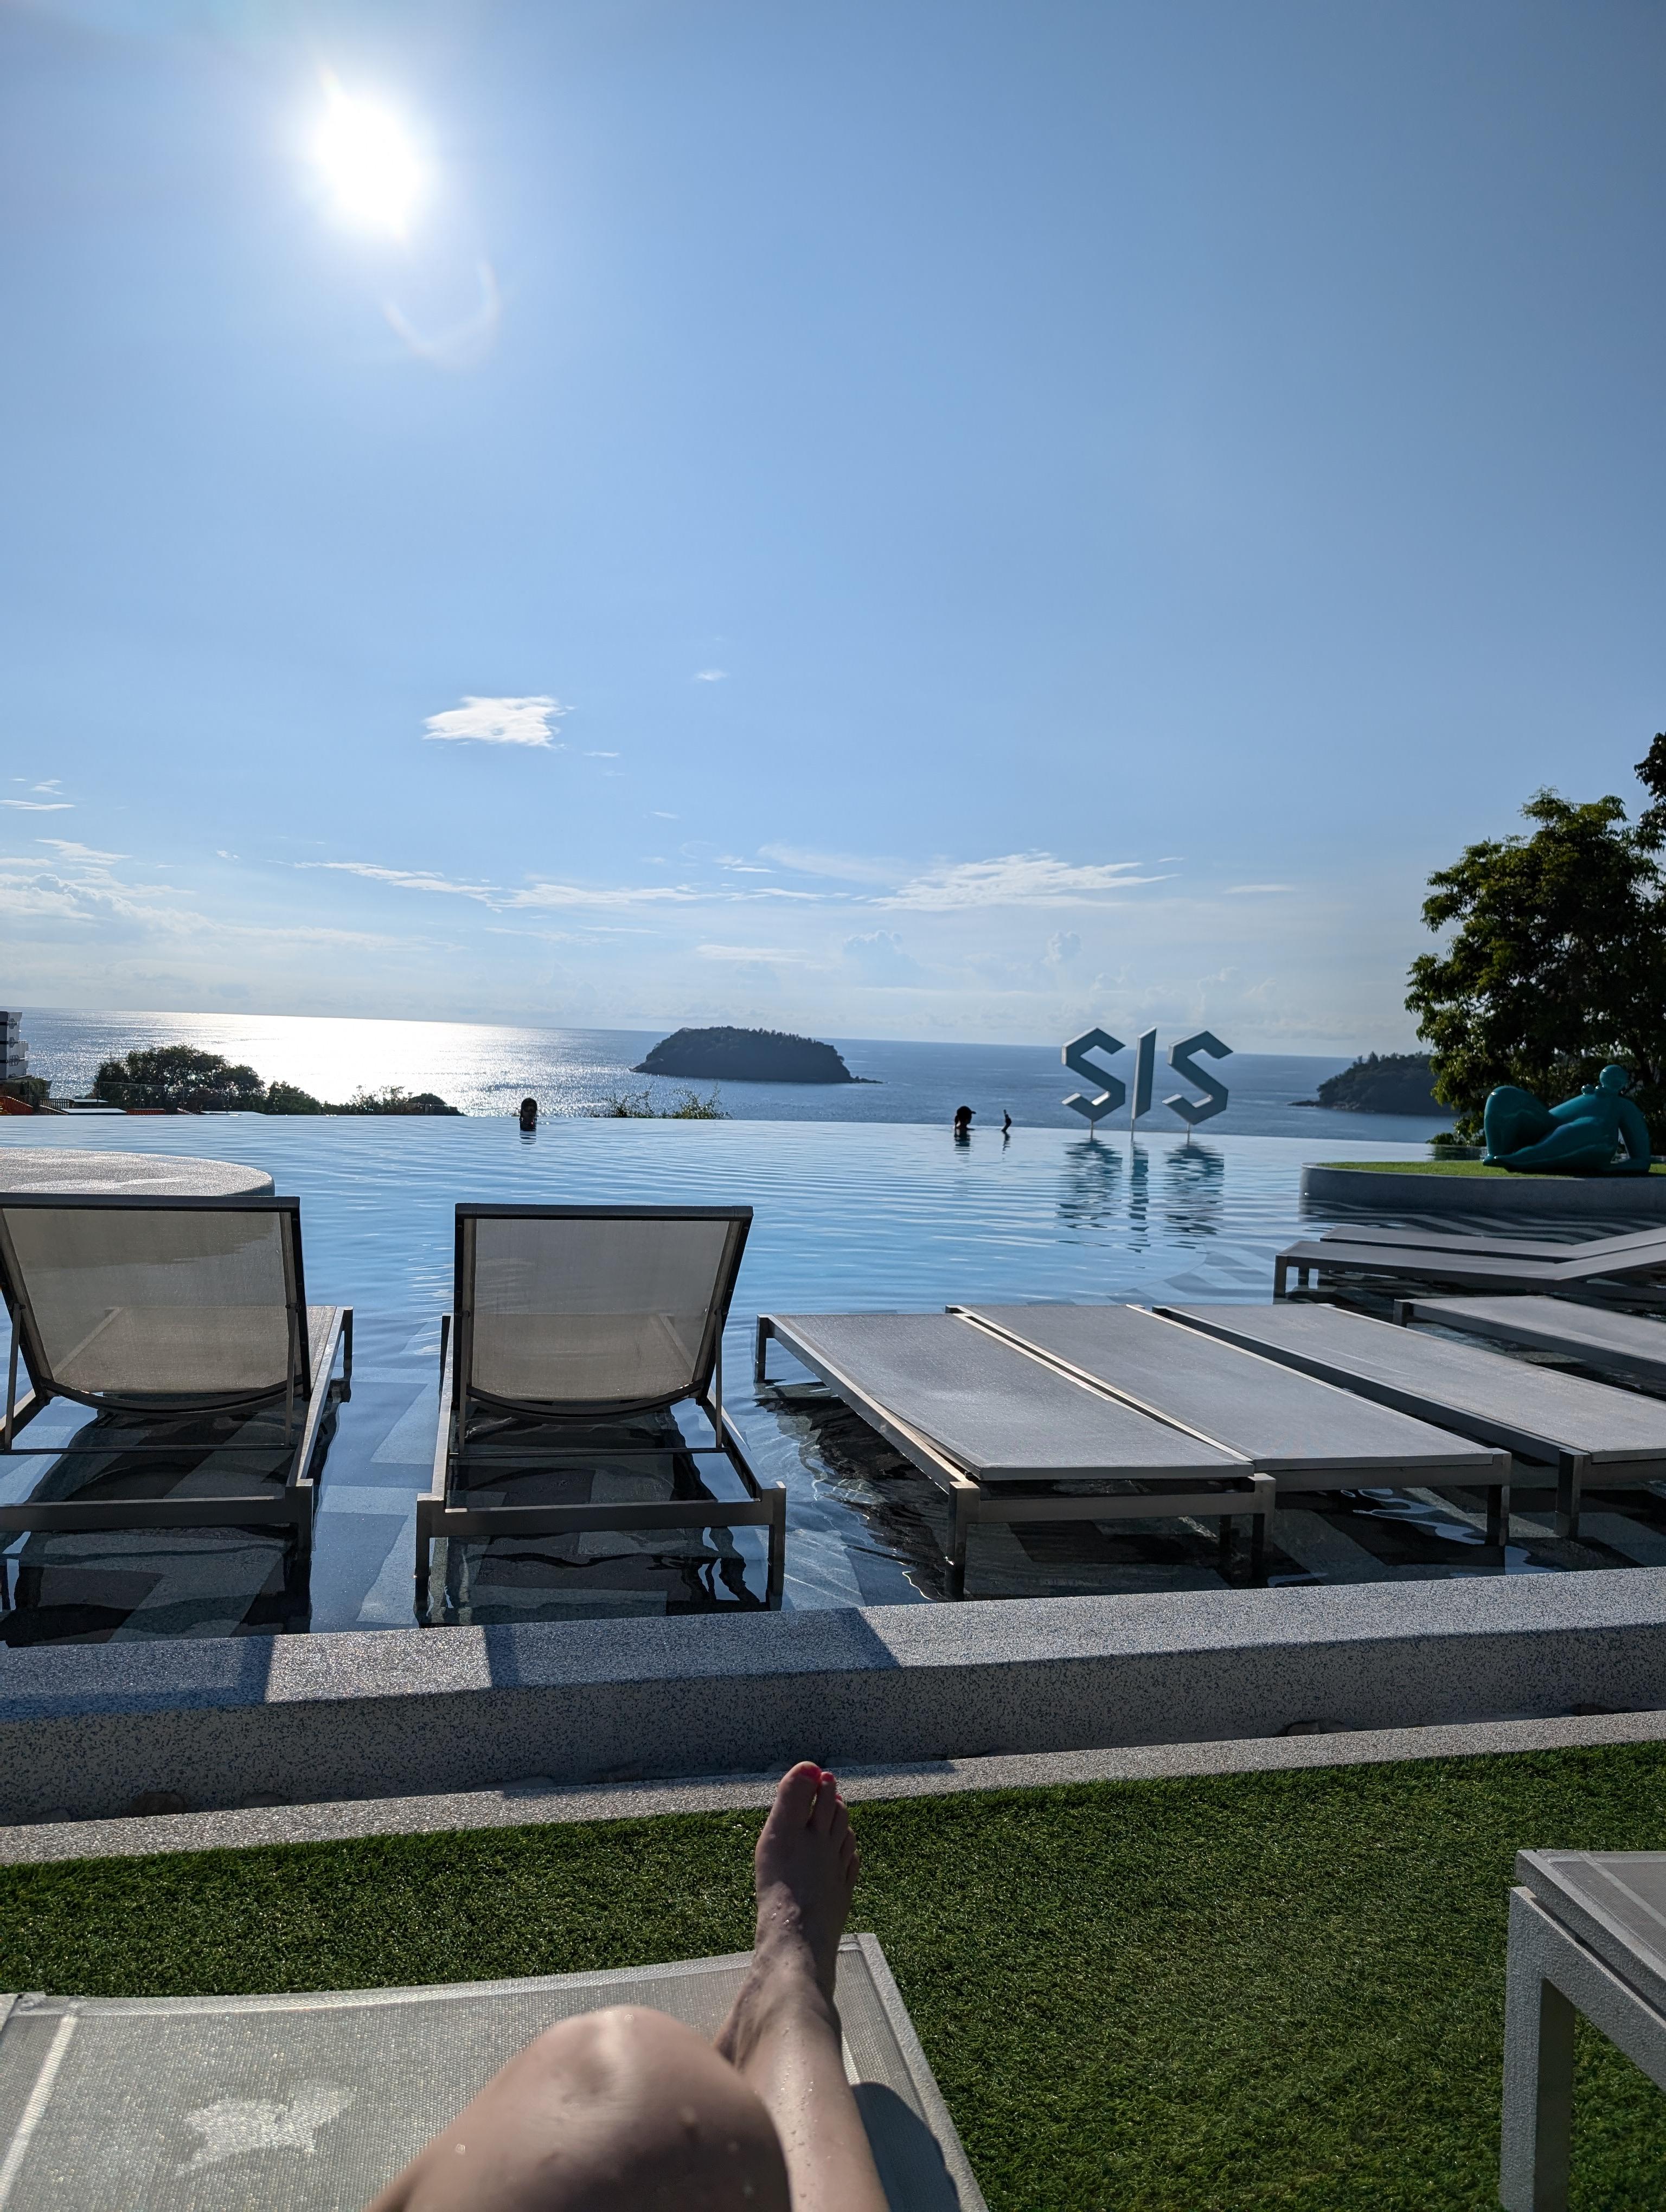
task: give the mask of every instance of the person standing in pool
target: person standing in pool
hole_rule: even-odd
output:
[[[1004,1111],[1001,1132],[1004,1140],[1009,1139],[1013,1124],[1010,1111]]]
[[[969,1140],[974,1110],[970,1106],[963,1105],[956,1109],[953,1118],[953,1133],[956,1141],[964,1142]]]

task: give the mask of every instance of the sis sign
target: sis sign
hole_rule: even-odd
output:
[[[1061,1055],[1064,1066],[1093,1089],[1094,1095],[1074,1092],[1061,1102],[1093,1124],[1119,1109],[1129,1097],[1125,1083],[1088,1059],[1091,1053],[1113,1057],[1126,1047],[1104,1029],[1093,1028],[1064,1045]],[[1230,1055],[1231,1049],[1206,1030],[1172,1044],[1168,1060],[1181,1079],[1205,1093],[1204,1099],[1195,1102],[1179,1093],[1165,1099],[1163,1103],[1193,1127],[1223,1112],[1229,1101],[1226,1085],[1196,1065],[1195,1055],[1201,1053],[1218,1060]],[[1129,1123],[1131,1130],[1151,1108],[1158,1034],[1152,1029],[1138,1039]]]

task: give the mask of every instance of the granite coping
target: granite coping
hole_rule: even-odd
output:
[[[143,1152],[100,1152],[70,1147],[20,1146],[0,1148],[0,1193],[92,1194],[107,1196],[210,1196],[271,1195],[274,1182],[268,1173],[251,1166],[197,1157]]]
[[[120,1816],[145,1792],[168,1791],[195,1812],[226,1810],[261,1795],[289,1802],[466,1794],[532,1774],[565,1786],[776,1769],[801,1755],[864,1766],[1269,1736],[1317,1714],[1353,1730],[1566,1713],[1571,1706],[1666,1708],[1666,1567],[1555,1577],[1466,1577],[1441,1581],[712,1617],[60,1647],[9,1652],[0,1663],[0,1823]]]
[[[245,1808],[210,1814],[149,1815],[0,1828],[0,1865],[340,1841],[367,1838],[611,1821],[768,1806],[779,1778],[775,1771],[599,1786],[562,1786],[544,1777],[525,1777],[486,1791]],[[1666,1710],[1349,1732],[1316,1717],[1301,1734],[1277,1737],[965,1759],[840,1770],[841,1791],[850,1803],[1107,1782],[1128,1783],[1242,1773],[1337,1768],[1423,1759],[1500,1756],[1615,1744],[1666,1741]]]
[[[29,1720],[178,1710],[419,1700],[503,1692],[721,1680],[730,1684],[871,1674],[1102,1663],[1180,1651],[1245,1654],[1316,1645],[1412,1645],[1429,1638],[1545,1637],[1572,1632],[1666,1631],[1666,1566],[1554,1576],[1472,1576],[1423,1582],[1113,1595],[757,1613],[343,1632],[327,1636],[215,1638],[24,1648],[0,1655],[0,1728]]]
[[[1524,1220],[1548,1217],[1649,1222],[1666,1218],[1666,1176],[1468,1176],[1410,1173],[1313,1164],[1301,1170],[1300,1191],[1304,1211],[1328,1214],[1334,1207],[1395,1219],[1408,1214],[1511,1216]]]

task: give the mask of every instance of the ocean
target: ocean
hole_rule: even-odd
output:
[[[470,1115],[506,1115],[531,1094],[546,1115],[585,1115],[621,1091],[648,1090],[661,1106],[684,1089],[712,1090],[631,1073],[662,1032],[328,1018],[24,1009],[31,1071],[50,1078],[58,1097],[85,1095],[101,1060],[143,1046],[188,1043],[336,1102],[391,1085],[436,1093]],[[1021,1127],[1086,1129],[1061,1102],[1082,1085],[1062,1068],[1058,1045],[1010,1046],[831,1038],[861,1084],[830,1086],[726,1082],[718,1086],[723,1112],[741,1121],[947,1124],[960,1104],[972,1106],[978,1127],[998,1126],[1005,1111]],[[1205,1064],[1230,1090],[1227,1110],[1207,1125],[1210,1133],[1395,1143],[1420,1143],[1450,1124],[1449,1116],[1368,1115],[1297,1105],[1348,1061],[1337,1057],[1243,1053]],[[1160,1102],[1178,1087],[1165,1059],[1172,1037],[1162,1036],[1153,1109],[1140,1126],[1154,1134],[1184,1129]],[[1131,1079],[1132,1051],[1112,1062],[1113,1071]],[[1113,1115],[1100,1130],[1126,1125]]]

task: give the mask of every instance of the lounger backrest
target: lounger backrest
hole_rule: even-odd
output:
[[[280,1198],[192,1199],[9,1194],[0,1198],[0,1284],[20,1332],[22,1356],[37,1388],[97,1406],[152,1407],[159,1401],[205,1408],[242,1405],[310,1388],[297,1200]]]
[[[457,1209],[456,1322],[459,1396],[530,1411],[648,1409],[707,1393],[751,1215],[750,1207],[524,1207],[459,1205]]]

